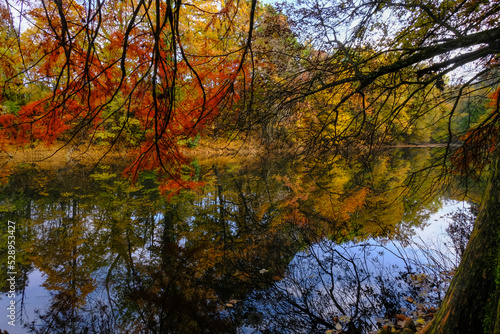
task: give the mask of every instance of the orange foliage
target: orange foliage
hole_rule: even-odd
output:
[[[339,210],[339,215],[342,219],[347,220],[350,218],[350,215],[360,209],[365,204],[366,198],[370,190],[366,187],[364,187],[355,191],[348,197],[344,200],[342,202],[341,210]]]
[[[23,50],[27,56],[24,60],[29,67],[29,76],[44,85],[45,97],[24,106],[18,115],[6,113],[0,115],[0,144],[3,149],[8,145],[22,145],[40,141],[49,145],[60,138],[74,138],[76,133],[88,134],[89,143],[95,142],[95,134],[110,130],[109,120],[116,121],[110,141],[116,142],[133,121],[139,141],[135,140],[131,151],[136,157],[128,171],[133,176],[141,169],[159,169],[176,178],[180,167],[186,160],[180,152],[181,142],[198,134],[226,108],[239,99],[238,90],[244,89],[251,79],[242,46],[246,41],[246,36],[234,33],[234,25],[240,24],[244,27],[248,25],[246,4],[235,5],[232,1],[208,4],[204,2],[183,7],[181,16],[172,18],[170,4],[164,3],[157,9],[142,7],[134,3],[112,0],[99,9],[73,2],[47,3],[45,9],[32,2],[27,12],[34,24],[23,33]],[[181,180],[165,183],[164,187],[188,187],[194,186]]]

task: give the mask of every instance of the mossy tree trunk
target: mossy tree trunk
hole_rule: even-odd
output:
[[[500,205],[499,200],[500,194],[499,149],[497,149],[491,167],[491,173],[488,186],[484,194],[478,216],[469,242],[459,266],[443,302],[432,323],[424,333],[460,334],[465,333],[477,334],[484,333],[500,333]]]

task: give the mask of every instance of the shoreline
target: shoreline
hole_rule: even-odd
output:
[[[17,148],[12,146],[0,152],[0,164],[4,167],[11,164],[31,163],[42,166],[51,167],[75,164],[91,165],[99,162],[106,163],[119,161],[125,163],[130,162],[132,157],[131,153],[127,152],[128,148],[116,146],[112,148],[96,145],[69,145],[59,142],[50,146],[38,145],[34,147]],[[181,147],[181,152],[185,157],[207,162],[224,161],[247,161],[274,154],[282,154],[288,150],[278,149],[272,150],[254,139],[242,140],[225,140],[221,139],[213,140],[201,139],[199,144],[192,148]],[[400,143],[398,144],[384,146],[385,149],[412,148],[434,148],[447,147],[447,143]],[[460,143],[452,143],[448,146],[455,148],[460,147]],[[287,155],[291,154],[293,150],[290,150]]]

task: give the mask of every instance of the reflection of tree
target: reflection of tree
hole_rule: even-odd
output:
[[[344,159],[334,156],[308,162],[301,170],[283,177],[283,182],[290,191],[282,193],[283,199],[280,206],[285,218],[311,231],[310,239],[314,240],[326,236],[335,237],[338,241],[355,237],[361,239],[379,235],[389,236],[395,231],[403,232],[413,226],[422,224],[432,212],[437,211],[441,205],[438,194],[443,191],[445,180],[439,179],[439,170],[428,170],[426,175],[413,174],[440,154],[438,150],[419,149],[412,153],[405,150],[395,150],[386,155],[381,155],[369,161],[358,160],[354,158]]]
[[[328,330],[341,330],[347,333],[365,333],[384,323],[396,322],[396,315],[403,313],[409,316],[422,317],[430,310],[436,307],[448,285],[447,268],[440,266],[429,257],[422,263],[422,255],[401,259],[399,265],[392,263],[384,263],[383,252],[390,253],[391,249],[375,242],[356,245],[351,243],[341,245],[325,240],[311,247],[305,252],[299,253],[289,267],[286,276],[271,288],[254,293],[248,301],[236,311],[248,326],[260,330],[279,333],[323,333]]]
[[[109,307],[95,299],[95,289],[102,276],[102,269],[108,265],[108,252],[117,237],[110,237],[110,233],[121,234],[123,230],[113,228],[110,211],[113,204],[119,205],[118,201],[109,201],[109,195],[128,194],[136,188],[129,184],[127,188],[119,181],[113,189],[107,188],[104,181],[89,183],[88,173],[83,169],[81,174],[68,174],[68,170],[48,171],[26,168],[11,175],[9,183],[3,187],[3,203],[11,203],[8,214],[20,222],[19,227],[26,225],[26,233],[19,237],[19,241],[28,238],[26,242],[18,244],[18,254],[31,260],[30,265],[39,268],[46,278],[43,286],[51,292],[50,306],[38,315],[40,323],[32,323],[32,331],[44,333],[78,333],[82,332],[102,333],[104,328],[112,328]],[[127,213],[133,215],[134,210],[122,204],[121,206]],[[109,229],[102,226],[103,219],[109,222]],[[142,208],[147,208],[147,201],[142,197]],[[122,203],[126,201],[126,196],[118,196]]]
[[[404,230],[440,206],[430,198],[426,203],[428,209],[420,212],[413,203],[419,198],[411,190],[402,192],[412,169],[422,157],[394,154],[391,158],[381,157],[367,167],[353,159],[345,161],[336,157],[322,161],[306,161],[298,166],[289,161],[271,162],[266,158],[243,166],[237,163],[200,165],[200,175],[205,175],[205,185],[196,191],[184,190],[164,196],[159,193],[156,173],[141,173],[134,184],[118,176],[121,170],[117,167],[102,167],[90,173],[84,170],[79,174],[31,171],[29,182],[17,175],[10,179],[16,184],[30,184],[22,190],[31,196],[12,209],[13,214],[25,214],[33,235],[26,249],[31,255],[33,264],[46,275],[45,287],[53,292],[50,308],[39,313],[40,321],[33,325],[38,331],[79,333],[79,328],[87,328],[90,334],[110,327],[117,331],[134,331],[175,333],[236,331],[243,316],[236,311],[250,293],[268,288],[285,276],[287,267],[297,251],[328,237],[339,242],[355,238],[362,240],[375,235],[389,235],[397,229]],[[342,258],[340,251],[333,253],[339,266],[331,275],[330,282],[341,277],[345,283],[356,274],[370,284],[357,290],[354,285],[344,287],[362,295],[373,285],[384,291],[386,301],[394,290],[384,275],[379,283],[368,277],[368,268],[354,259]],[[364,299],[353,309],[344,305],[346,294],[334,289],[320,313],[355,318],[348,324],[354,328],[364,328],[371,325],[360,320],[372,310]],[[298,275],[293,283],[287,277],[281,284],[320,284],[307,276]],[[333,319],[318,314],[318,326],[331,327]],[[3,189],[9,189],[10,198],[16,197],[16,186],[9,184]],[[245,316],[257,321],[261,318],[256,311]],[[315,293],[306,289],[302,293],[307,296]],[[100,308],[103,312],[94,312],[90,308]],[[404,217],[405,225],[397,225]],[[421,188],[428,185],[414,182]],[[401,299],[398,294],[392,304]],[[296,322],[303,316],[297,313]],[[311,310],[320,306],[312,305]]]
[[[10,285],[7,279],[10,275],[8,273],[13,271],[17,273],[16,278],[16,299],[21,312],[18,314],[20,322],[24,320],[24,314],[25,290],[29,282],[28,277],[34,268],[25,249],[30,247],[33,236],[33,232],[30,226],[29,221],[31,215],[32,199],[36,194],[31,187],[30,181],[33,179],[33,174],[29,172],[18,168],[16,175],[11,177],[11,182],[0,185],[0,231],[1,235],[0,240],[0,291],[5,292],[10,291]],[[15,263],[14,270],[9,270],[8,236],[11,235],[8,231],[8,221],[15,222]],[[8,169],[2,169],[2,173],[8,171]]]
[[[74,334],[78,333],[99,334],[110,334],[115,332],[114,322],[109,307],[105,304],[99,301],[92,303],[87,303],[85,309],[75,312],[74,303],[60,294],[54,296],[49,311],[44,313],[37,312],[38,319],[27,326],[31,333],[42,334],[50,333],[61,334],[65,334],[69,333]]]
[[[456,212],[447,216],[452,220],[450,224],[446,230],[452,241],[455,249],[456,254],[461,257],[463,255],[473,229],[475,219],[477,218],[478,208],[475,204],[471,203],[470,207],[466,209],[460,209]]]
[[[91,275],[95,268],[96,260],[92,259],[92,253],[91,244],[85,242],[92,238],[88,234],[92,233],[91,227],[78,212],[78,201],[74,198],[67,200],[62,200],[49,206],[45,210],[37,212],[38,217],[33,220],[37,240],[32,253],[32,262],[48,276],[44,284],[47,289],[58,292],[60,299],[67,300],[67,303],[78,307],[84,303],[86,295],[94,289],[94,283]]]
[[[231,328],[231,321],[220,312],[220,305],[217,297],[210,283],[213,273],[200,262],[199,253],[204,253],[208,245],[199,244],[194,247],[181,247],[172,237],[172,230],[168,229],[169,223],[168,213],[157,241],[141,254],[131,255],[128,261],[114,272],[114,289],[116,293],[116,302],[121,319],[122,326],[127,330],[152,333],[185,333],[194,331],[201,332],[221,332],[225,329]]]
[[[223,311],[223,304],[234,296],[241,298],[256,286],[272,282],[272,275],[254,276],[264,267],[277,274],[287,263],[289,251],[274,251],[275,247],[297,248],[287,240],[286,233],[269,232],[272,219],[262,219],[267,213],[267,208],[261,212],[262,196],[259,191],[262,184],[257,178],[223,172],[220,184],[214,188],[208,185],[203,196],[184,190],[167,201],[159,194],[154,174],[143,173],[136,184],[123,180],[108,168],[89,175],[68,175],[61,171],[57,174],[33,171],[34,179],[27,184],[36,185],[43,183],[41,188],[31,189],[33,196],[28,200],[30,224],[34,236],[26,250],[32,255],[33,264],[46,275],[45,287],[53,291],[50,307],[39,314],[39,322],[32,325],[35,332],[78,333],[85,329],[97,333],[112,326],[134,331],[142,329],[154,332],[182,332],[194,330],[220,332],[221,328],[229,329],[235,326]],[[103,303],[100,293],[108,288],[111,303]],[[89,310],[95,305],[102,305],[107,311],[93,313]],[[12,210],[26,212],[26,203]],[[101,312],[100,325],[91,325]]]
[[[173,197],[171,202],[165,204],[160,223],[156,227],[154,239],[141,250],[131,254],[123,266],[115,270],[116,303],[121,313],[131,327],[159,333],[184,333],[193,331],[212,333],[236,331],[237,324],[225,310],[231,299],[242,299],[252,290],[273,283],[273,277],[281,272],[298,245],[292,243],[285,233],[274,228],[268,193],[261,190],[268,186],[260,179],[251,174],[237,173],[213,166],[214,183],[204,188],[205,194],[200,196],[190,192],[183,192]],[[258,273],[266,267],[266,276]]]

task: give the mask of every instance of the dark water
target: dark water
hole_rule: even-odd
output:
[[[183,169],[183,182],[195,185],[197,189],[172,191],[178,187],[173,183],[159,183],[156,172],[143,172],[134,183],[122,176],[123,166],[101,166],[95,169],[75,165],[48,170],[32,165],[17,166],[2,187],[0,214],[3,237],[0,250],[3,318],[0,327],[12,333],[159,333],[326,333],[369,333],[383,324],[397,326],[396,314],[411,316],[421,324],[429,318],[445,292],[468,228],[449,217],[453,211],[468,213],[469,204],[464,204],[459,187],[451,188],[438,169],[412,174],[428,165],[437,154],[437,150],[392,151],[368,162],[334,157],[306,161],[261,159],[233,161],[194,161]],[[434,238],[455,221],[455,239]],[[15,239],[15,269],[9,267],[8,240]],[[8,307],[15,300],[15,327],[9,325]],[[15,298],[9,298],[11,269],[15,271]],[[9,238],[8,221],[15,223],[14,238]]]

